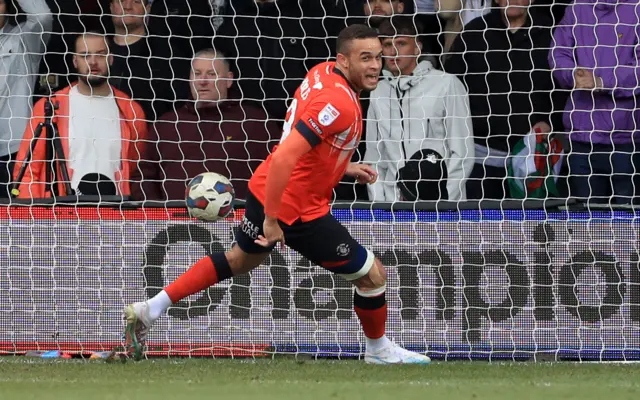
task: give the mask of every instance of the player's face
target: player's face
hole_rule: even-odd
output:
[[[386,69],[395,75],[407,75],[411,74],[417,65],[417,59],[421,52],[421,50],[415,38],[410,36],[400,36],[393,38],[386,38],[382,40],[383,52]]]
[[[382,65],[382,47],[378,38],[369,38],[367,39],[356,39],[351,42],[349,54],[344,56],[342,60],[346,67],[351,84],[360,90],[374,90],[377,86]]]
[[[526,16],[528,12],[528,8],[532,2],[531,0],[497,0],[499,7],[505,9],[506,17],[510,19],[515,19],[520,18]]]
[[[216,59],[212,57],[195,58],[192,63],[192,69],[190,77],[192,98],[197,102],[198,106],[206,106],[207,103],[211,104],[228,98],[228,91],[232,84],[233,74],[222,59]]]
[[[150,5],[147,0],[112,0],[110,5],[112,17],[114,25],[131,29],[144,25],[144,19],[146,14],[150,12]]]
[[[76,53],[73,58],[74,65],[79,75],[79,79],[90,86],[98,86],[106,82],[109,75],[109,67],[112,62],[112,58],[109,54],[108,46],[104,37],[99,35],[86,35],[76,39]]]

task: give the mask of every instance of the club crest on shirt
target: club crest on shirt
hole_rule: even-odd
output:
[[[330,103],[327,104],[320,112],[318,116],[318,122],[323,126],[328,126],[336,120],[340,114],[338,110]]]

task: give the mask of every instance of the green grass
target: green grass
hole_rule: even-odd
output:
[[[556,399],[607,400],[640,399],[640,364],[512,363],[457,362],[437,363],[427,366],[370,366],[358,361],[312,361],[298,362],[291,360],[272,361],[215,360],[191,359],[157,360],[110,364],[100,361],[30,359],[23,357],[0,357],[0,399],[26,400],[31,399],[117,399],[160,400],[181,398],[186,400],[205,399],[336,399],[363,400],[386,399],[397,400],[414,399],[484,399],[497,400]]]

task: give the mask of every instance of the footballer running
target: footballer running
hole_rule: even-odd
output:
[[[238,231],[235,244],[230,251],[205,256],[151,300],[130,305],[125,308],[127,350],[138,355],[142,353],[151,326],[173,303],[232,277],[247,273],[263,263],[277,243],[285,244],[319,266],[350,281],[355,287],[354,309],[366,337],[365,362],[375,364],[428,364],[429,357],[403,349],[385,336],[387,309],[385,296],[386,276],[384,267],[371,251],[360,245],[329,211],[333,189],[345,175],[355,178],[360,184],[373,183],[378,179],[375,170],[367,165],[350,162],[362,134],[363,120],[359,96],[362,90],[370,91],[376,88],[382,67],[382,48],[376,32],[366,25],[353,25],[342,30],[337,39],[337,61],[322,63],[311,69],[296,92],[288,110],[281,141],[268,158],[259,166],[250,180],[242,226]]]

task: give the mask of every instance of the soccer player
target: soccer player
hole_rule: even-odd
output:
[[[278,242],[285,243],[311,261],[355,284],[354,307],[366,337],[365,362],[376,364],[425,364],[430,362],[429,357],[403,349],[384,336],[387,311],[385,296],[386,276],[383,265],[370,251],[361,246],[331,214],[329,204],[333,189],[345,174],[355,178],[360,183],[374,183],[377,177],[374,169],[366,165],[350,163],[351,156],[358,145],[362,130],[362,112],[359,101],[359,91],[376,89],[382,65],[382,48],[376,32],[365,25],[350,25],[337,36],[337,61],[322,63],[311,69],[298,89],[288,110],[281,141],[274,151],[258,168],[250,180],[243,221],[236,238],[237,244],[229,251],[204,257],[152,299],[127,306],[124,311],[127,324],[125,333],[128,349],[137,355],[141,354],[151,325],[173,304],[228,278],[251,271],[263,262]]]

